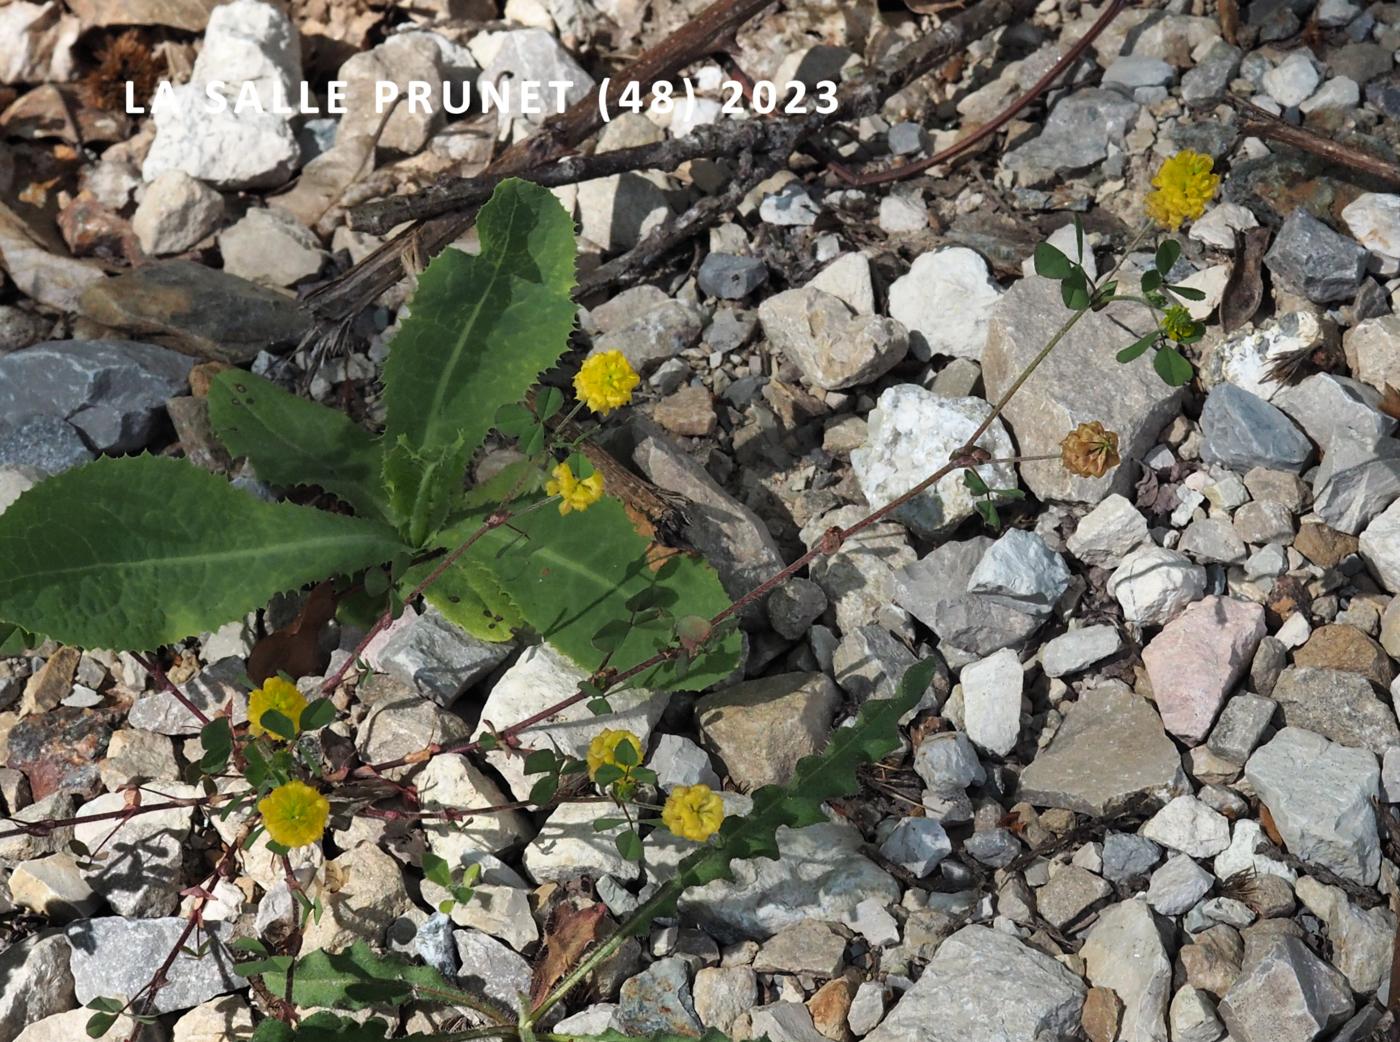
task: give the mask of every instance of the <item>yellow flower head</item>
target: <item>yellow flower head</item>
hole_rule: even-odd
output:
[[[580,479],[573,472],[567,461],[553,468],[553,477],[545,483],[547,495],[560,497],[559,509],[560,515],[566,515],[573,510],[583,511],[600,499],[604,491],[604,481],[601,473],[596,472],[588,477]]]
[[[1195,220],[1201,216],[1220,183],[1220,177],[1212,172],[1213,160],[1207,155],[1190,150],[1183,150],[1166,160],[1152,180],[1154,190],[1146,197],[1146,208],[1149,216],[1166,230],[1174,231],[1186,220]]]
[[[1161,324],[1164,334],[1170,339],[1178,343],[1186,341],[1194,335],[1196,331],[1195,324],[1185,306],[1175,305],[1164,311]]]
[[[589,778],[595,778],[600,767],[607,765],[618,767],[626,777],[630,773],[631,767],[642,762],[642,748],[640,738],[631,731],[604,729],[590,741],[586,756]],[[617,753],[618,747],[625,744],[632,746],[633,754],[633,764],[623,764],[618,762]]]
[[[1063,466],[1076,476],[1096,478],[1101,477],[1121,462],[1118,450],[1118,434],[1104,428],[1100,421],[1080,424],[1061,441],[1061,457]]]
[[[299,733],[301,713],[307,708],[308,702],[295,685],[279,677],[273,676],[264,681],[263,685],[252,692],[249,701],[249,733],[256,737],[266,734],[274,738],[280,737],[263,727],[261,721],[266,712],[275,711],[288,718]]]
[[[574,386],[578,399],[595,412],[605,415],[617,408],[630,402],[634,389],[641,380],[621,351],[613,350],[594,355],[586,359],[574,380]]]
[[[677,836],[695,841],[704,841],[718,830],[725,816],[723,802],[720,796],[707,785],[699,784],[690,786],[679,786],[672,790],[662,810],[662,821]]]
[[[269,837],[289,849],[318,842],[324,833],[329,811],[329,804],[325,797],[315,789],[300,781],[291,781],[273,790],[257,804]]]

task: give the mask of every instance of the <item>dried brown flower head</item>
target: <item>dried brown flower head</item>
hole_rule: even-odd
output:
[[[104,41],[95,51],[95,64],[84,76],[81,84],[84,100],[94,107],[109,111],[124,111],[126,104],[126,82],[131,81],[134,100],[142,106],[150,100],[162,75],[162,65],[137,29],[130,29]]]
[[[1118,435],[1114,432],[1106,430],[1098,420],[1087,423],[1081,423],[1061,441],[1061,457],[1064,467],[1076,476],[1100,478],[1121,461],[1118,451]]]

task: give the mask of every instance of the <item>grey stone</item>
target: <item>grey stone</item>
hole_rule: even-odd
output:
[[[655,961],[641,973],[622,983],[615,1020],[618,1028],[627,1035],[647,1035],[662,1033],[695,1036],[700,1034],[702,1028],[695,1011],[686,961],[678,956]]]
[[[1114,883],[1121,884],[1144,879],[1162,857],[1162,850],[1156,843],[1144,836],[1129,833],[1111,832],[1105,836],[1102,855],[1103,876]]]
[[[1121,999],[1124,1009],[1118,1038],[1138,1042],[1167,1042],[1166,1017],[1172,990],[1172,962],[1164,923],[1156,917],[1144,898],[1137,897],[1105,909],[1087,935],[1080,954],[1084,961],[1088,980],[1096,987],[1109,988]]]
[[[1252,754],[1245,768],[1245,777],[1268,808],[1291,853],[1365,885],[1372,885],[1378,876],[1380,851],[1372,799],[1379,796],[1379,770],[1373,753],[1332,743],[1320,734],[1288,726]]]
[[[727,1033],[738,1016],[754,1007],[758,998],[758,982],[754,970],[748,966],[703,967],[697,970],[691,991],[695,1012],[702,1026]]]
[[[0,421],[0,467],[28,467],[48,477],[90,461],[94,455],[75,428],[60,417],[39,415],[22,419],[13,424]]]
[[[1293,666],[1283,670],[1272,693],[1283,721],[1286,725],[1314,732],[1345,746],[1368,750],[1382,757],[1389,747],[1400,744],[1400,731],[1394,710],[1376,696],[1371,684],[1361,674],[1344,670]]]
[[[1021,643],[1044,623],[1044,614],[1023,609],[999,597],[967,592],[973,572],[993,540],[980,536],[963,542],[945,542],[921,559],[905,566],[896,576],[895,602],[934,631],[941,640],[973,654],[989,655],[1003,648]]]
[[[83,877],[96,893],[101,894],[119,915],[144,918],[173,915],[177,910],[180,890],[184,888],[184,861],[193,820],[193,807],[179,807],[132,817],[114,832],[112,820],[82,823],[74,827],[74,839],[91,851],[100,851],[106,856],[83,870]],[[143,785],[145,799],[152,802],[200,797],[200,788],[169,781]],[[78,816],[117,813],[127,807],[127,793],[106,793],[78,808]]]
[[[1400,589],[1400,512],[1393,503],[1367,525],[1359,539],[1359,551],[1373,574],[1377,576],[1384,588],[1392,593]]]
[[[760,258],[711,252],[706,257],[697,273],[697,283],[702,292],[709,296],[727,300],[740,300],[764,284],[768,277],[768,268]]]
[[[604,325],[602,306],[591,313],[601,329],[601,335],[595,337],[592,355],[618,350],[642,376],[650,375],[658,366],[697,344],[702,336],[702,322],[697,309],[679,301],[663,297],[657,300],[631,290],[618,295],[608,304],[622,320]],[[655,289],[649,286],[638,289]]]
[[[1072,555],[1087,564],[1112,568],[1120,564],[1123,558],[1140,546],[1152,543],[1145,517],[1122,495],[1115,493],[1105,498],[1080,520],[1074,532],[1067,540],[1067,548]]]
[[[501,726],[540,712],[572,696],[587,677],[586,671],[546,644],[530,647],[495,681],[481,711],[481,721]],[[609,693],[612,714],[597,717],[582,703],[575,704],[520,732],[517,736],[525,748],[551,748],[575,758],[584,758],[589,742],[605,728],[630,730],[639,737],[645,749],[651,731],[659,720],[669,695],[644,689],[630,689]],[[526,799],[537,778],[524,774],[521,757],[499,750],[487,753],[487,761],[501,775],[517,799]],[[464,729],[459,718],[429,705],[453,731]],[[410,710],[410,706],[402,706],[400,713]],[[423,725],[413,720],[415,728]]]
[[[1122,640],[1114,626],[1101,624],[1073,629],[1047,642],[1041,650],[1041,665],[1043,673],[1052,678],[1065,676],[1083,671],[1096,663],[1117,653],[1122,646]]]
[[[1296,107],[1311,96],[1320,83],[1321,75],[1308,54],[1296,50],[1275,67],[1264,74],[1262,83],[1269,96],[1284,108]]]
[[[986,658],[970,663],[963,668],[960,676],[964,701],[964,730],[977,746],[998,756],[1006,756],[1014,749],[1020,732],[1021,702],[1024,674],[1017,654],[1012,649],[1003,649]]]
[[[241,657],[231,656],[209,664],[193,678],[182,685],[185,698],[209,718],[220,712],[226,704],[233,702],[233,724],[243,723],[247,718],[246,665]],[[160,688],[136,700],[128,715],[128,722],[131,727],[169,736],[198,735],[204,725],[180,701],[166,691]]]
[[[1387,907],[1361,908],[1350,900],[1341,888],[1323,884],[1309,875],[1298,878],[1296,886],[1298,900],[1326,924],[1332,964],[1345,976],[1354,991],[1361,994],[1373,993],[1383,987],[1389,974],[1389,967],[1396,930],[1395,914]]]
[[[730,777],[745,790],[789,781],[800,757],[816,754],[825,744],[830,734],[832,718],[840,701],[839,689],[825,674],[796,672],[747,681],[706,696],[696,702],[695,711],[701,737],[722,761]]]
[[[1169,1026],[1173,1042],[1216,1042],[1224,1035],[1224,1027],[1216,1014],[1215,1003],[1205,991],[1187,985],[1178,990],[1172,1000],[1169,1010]]]
[[[912,155],[929,149],[929,137],[923,126],[917,123],[902,122],[892,125],[887,133],[887,143],[891,153],[895,155]]]
[[[1039,807],[1059,807],[1098,817],[1110,815],[1144,797],[1167,798],[1185,790],[1186,781],[1177,747],[1167,736],[1157,713],[1146,701],[1120,685],[1109,685],[1087,691],[1066,712],[1065,720],[1051,742],[1020,775],[1019,797]]]
[[[480,994],[502,1008],[514,1012],[519,1010],[523,996],[529,995],[532,976],[530,963],[499,941],[478,930],[460,929],[453,932],[460,969],[457,978],[460,985],[475,994]]]
[[[1354,1011],[1350,991],[1343,976],[1312,953],[1298,937],[1277,934],[1253,939],[1247,946],[1241,974],[1219,1005],[1219,1013],[1232,1037],[1240,1042],[1311,1042],[1343,1023]]]
[[[296,344],[311,326],[311,318],[283,293],[189,260],[171,260],[146,265],[129,273],[104,279],[86,288],[79,302],[80,313],[98,323],[199,357],[237,364],[251,361],[261,353]]]
[[[821,211],[820,205],[815,202],[800,182],[792,181],[778,191],[765,197],[760,204],[759,211],[760,219],[768,224],[784,227],[811,227],[816,221]]]
[[[1047,955],[1006,934],[980,926],[966,926],[944,941],[918,981],[906,991],[880,1025],[867,1036],[867,1042],[998,1042],[1005,1040],[1068,1038],[1076,1034],[1086,989],[1079,978]]]
[[[1228,762],[1243,766],[1269,726],[1277,707],[1274,699],[1243,691],[1230,698],[1225,704],[1206,744],[1211,751]]]
[[[1257,396],[1230,384],[1221,384],[1210,390],[1201,414],[1202,456],[1209,462],[1219,463],[1239,473],[1243,473],[1255,467],[1301,472],[1312,455],[1312,447],[1306,438],[1282,411]]]
[[[1185,913],[1208,893],[1214,884],[1214,877],[1202,868],[1187,854],[1177,853],[1152,874],[1146,898],[1154,911],[1163,916],[1176,916]]]
[[[1291,543],[1294,533],[1292,514],[1284,504],[1270,501],[1252,501],[1241,506],[1235,513],[1232,519],[1235,532],[1245,543],[1260,546]]]
[[[640,433],[632,458],[643,474],[659,488],[684,496],[687,501],[683,533],[688,544],[696,548],[718,572],[726,592],[734,599],[744,595],[785,566],[786,560],[766,525],[753,511],[726,492],[714,479],[673,440],[653,425],[633,423]],[[763,618],[763,602],[759,602],[741,616],[749,626]],[[797,580],[785,585],[800,590],[809,580]]]
[[[567,84],[563,92],[564,105],[572,105],[588,96],[596,84],[592,78],[573,57],[552,31],[536,28],[511,29],[497,37],[494,55],[485,64],[480,80],[497,82],[504,78],[518,82],[533,81],[545,84],[555,80]],[[521,90],[511,91],[508,111],[515,116],[522,115],[532,123],[541,123],[554,112],[553,91],[545,92],[551,103],[537,107],[545,111],[527,110]]]
[[[1176,72],[1172,65],[1160,59],[1146,56],[1128,54],[1114,59],[1104,71],[1101,83],[1121,86],[1132,90],[1142,87],[1169,87],[1176,81]]]
[[[1099,876],[1075,865],[1066,865],[1058,868],[1047,883],[1036,892],[1036,907],[1040,915],[1058,930],[1073,930],[1093,908],[1112,894],[1112,887]]]
[[[881,626],[864,626],[843,636],[833,655],[834,676],[838,684],[855,703],[860,704],[870,698],[888,698],[893,696],[906,670],[917,662],[914,653]]]
[[[1177,551],[1149,544],[1130,553],[1108,579],[1107,590],[1118,602],[1127,621],[1141,625],[1160,625],[1169,621],[1188,605],[1201,598],[1205,590],[1205,570]]]
[[[1338,436],[1343,434],[1354,438],[1376,440],[1393,432],[1398,422],[1379,410],[1380,392],[1353,379],[1328,373],[1316,373],[1291,386],[1284,387],[1273,397],[1272,402],[1299,425],[1304,431],[1324,452],[1328,451]]]
[[[1004,167],[1015,172],[1023,183],[1030,185],[1043,184],[1057,176],[1085,170],[1107,158],[1110,145],[1122,146],[1127,132],[1134,124],[1139,108],[1138,103],[1110,89],[1084,88],[1062,98],[1052,109],[1040,134],[1034,139],[1006,154],[1001,162]]]
[[[1327,524],[1338,531],[1356,535],[1400,495],[1400,446],[1391,438],[1353,437],[1344,433],[1335,438],[1313,476],[1314,509]]]
[[[937,792],[960,791],[974,785],[980,785],[985,779],[985,772],[980,763],[975,749],[967,735],[959,731],[947,731],[931,734],[920,743],[915,751],[914,769],[928,787]]]
[[[1177,415],[1183,391],[1168,387],[1147,364],[1116,365],[1108,369],[1086,364],[1087,359],[1111,356],[1137,335],[1146,333],[1142,309],[1116,304],[1081,318],[1010,402],[1004,414],[1022,455],[1053,454],[1055,459],[1022,464],[1022,476],[1031,491],[1041,498],[1095,504],[1113,492],[1128,493],[1137,477],[1128,461],[1142,458],[1154,443],[1158,432]],[[1045,344],[1045,317],[1062,311],[1059,286],[1052,280],[1036,277],[1022,279],[1000,297],[992,309],[982,364],[988,399],[998,400]],[[1064,468],[1059,459],[1060,441],[1081,422],[1096,420],[1119,435],[1119,450],[1124,462],[1099,478],[1076,477]]]
[[[980,360],[986,342],[988,326],[987,314],[1002,292],[991,278],[986,263],[978,253],[966,247],[954,246],[925,253],[916,258],[909,271],[891,284],[888,292],[890,316],[908,328],[913,356],[925,362],[935,355]]]
[[[1204,107],[1216,104],[1223,99],[1239,67],[1240,60],[1238,54],[1233,56],[1205,61],[1184,73],[1181,80],[1181,99],[1188,105],[1194,107]]]
[[[775,349],[795,364],[808,385],[824,390],[838,390],[875,381],[903,359],[909,350],[909,333],[900,322],[879,316],[854,314],[847,304],[836,297],[807,286],[772,295],[762,302],[758,312],[765,336]]]
[[[1207,517],[1194,520],[1183,533],[1177,548],[1199,562],[1233,564],[1244,562],[1247,555],[1246,544],[1227,519],[1218,517]]]
[[[850,453],[856,478],[872,508],[885,506],[917,485],[956,451],[991,412],[987,401],[975,398],[944,398],[913,384],[899,384],[885,389],[869,418],[868,438],[865,446]],[[921,536],[936,537],[974,514],[974,498],[964,484],[960,472],[954,471],[896,510],[893,516]],[[1014,455],[1011,440],[998,418],[976,444],[1000,460]],[[1015,470],[1009,463],[977,466],[976,471],[989,488],[1016,487]]]
[[[780,827],[777,831],[778,859],[761,858],[733,862],[734,880],[719,880],[685,891],[680,901],[680,912],[725,944],[748,938],[765,939],[785,928],[810,918],[855,928],[858,906],[871,898],[885,905],[898,903],[901,890],[895,880],[863,855],[863,835],[849,824],[831,822],[795,829]],[[658,829],[645,839],[647,869],[658,881],[670,878],[681,859],[695,851],[695,845]],[[745,814],[752,807],[746,796],[726,796],[727,813]]]
[[[753,969],[760,973],[806,974],[824,978],[838,977],[844,966],[845,938],[827,924],[817,921],[806,921],[783,929],[765,943],[754,959]]]
[[[915,634],[908,613],[897,602],[900,570],[915,561],[915,554],[909,543],[908,533],[903,525],[891,521],[875,523],[849,539],[834,553],[821,556],[809,566],[809,577],[823,589],[834,611],[837,627],[846,633],[875,622],[912,643]],[[811,520],[799,532],[805,546],[816,547],[831,527],[850,527],[867,515],[867,508],[852,505],[838,508]]]
[[[983,864],[996,868],[1004,868],[1010,865],[1023,851],[1021,844],[1009,830],[1004,828],[994,828],[977,831],[964,842],[963,852]]]
[[[822,1042],[826,1037],[816,1030],[811,1012],[803,1003],[791,1001],[780,1001],[754,1008],[751,1013],[751,1026],[760,1038],[767,1038],[774,1042]]]
[[[766,607],[769,620],[775,631],[786,639],[797,640],[804,636],[812,623],[819,619],[828,606],[828,601],[820,586],[808,579],[795,577],[779,585],[767,598]]]
[[[952,852],[952,845],[942,824],[927,817],[907,817],[900,820],[880,847],[881,855],[887,860],[902,867],[916,877],[921,879],[929,875],[938,864]]]
[[[429,606],[421,615],[408,608],[388,631],[387,638],[373,643],[367,651],[366,659],[372,667],[414,686],[419,693],[444,707],[452,705],[466,689],[481,680],[504,661],[514,649],[512,641],[489,642],[473,636],[449,621],[434,607]]]
[[[1271,273],[1315,303],[1326,303],[1351,299],[1361,283],[1366,269],[1367,251],[1355,241],[1338,233],[1309,213],[1306,209],[1299,207],[1291,212],[1280,228],[1264,260]]]
[[[1194,796],[1181,795],[1175,797],[1142,826],[1141,834],[1164,847],[1198,858],[1212,857],[1226,849],[1230,842],[1229,823],[1225,817]]]
[[[218,240],[224,271],[258,284],[274,287],[289,287],[316,274],[328,258],[316,236],[295,217],[284,210],[268,207],[255,207],[221,233]]]
[[[148,982],[178,942],[187,924],[182,918],[127,919],[110,917],[79,920],[66,927],[65,936],[71,948],[71,968],[77,1002],[85,1004],[98,997],[134,997]],[[221,924],[205,923],[203,941],[206,947],[198,958],[184,951],[176,956],[166,974],[166,985],[155,993],[150,1009],[158,1014],[191,1008],[219,995],[244,989],[247,981],[233,970],[234,960],[221,941]]]
[[[0,358],[0,413],[8,426],[33,415],[66,419],[97,452],[125,453],[145,448],[153,435],[166,399],[186,391],[192,360],[155,345],[128,341],[47,341]]]
[[[74,1008],[77,1004],[70,964],[71,948],[60,931],[46,930],[21,939],[0,955],[0,1020],[0,1039],[12,1042],[29,1024]]]
[[[1069,585],[1070,574],[1060,555],[1049,548],[1039,534],[1021,529],[1010,529],[987,549],[973,570],[968,582],[968,592],[993,597],[1029,614],[1048,616]]]
[[[224,213],[224,203],[221,195],[179,169],[170,169],[149,184],[132,218],[132,228],[146,253],[157,256],[179,253],[192,248],[215,231]]]

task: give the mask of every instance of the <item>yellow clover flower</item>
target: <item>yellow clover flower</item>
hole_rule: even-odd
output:
[[[574,380],[574,386],[578,399],[595,412],[605,416],[615,409],[630,402],[634,388],[638,385],[640,378],[621,351],[613,350],[594,355],[586,359]]]
[[[561,515],[566,515],[573,510],[582,511],[598,501],[604,493],[604,480],[601,473],[596,472],[588,477],[580,479],[573,472],[569,464],[565,461],[554,468],[552,478],[546,482],[546,491],[549,496],[560,496],[559,511]]]
[[[309,703],[295,685],[279,677],[274,676],[266,679],[261,687],[254,690],[249,697],[249,733],[255,737],[265,735],[275,738],[281,737],[263,727],[261,722],[264,714],[270,711],[276,711],[290,720],[299,733],[301,715]]]
[[[1164,312],[1161,323],[1163,332],[1169,339],[1179,343],[1187,340],[1195,334],[1196,330],[1195,324],[1186,308],[1175,304]]]
[[[626,777],[630,773],[632,766],[641,763],[643,758],[641,740],[635,733],[624,729],[619,730],[605,729],[591,740],[586,755],[589,778],[595,779],[599,769],[606,765],[618,767]],[[631,746],[634,754],[632,764],[619,763],[617,757],[617,748],[625,743]]]
[[[707,785],[699,784],[690,786],[679,786],[672,790],[662,810],[662,821],[677,836],[695,841],[705,841],[718,830],[724,818],[724,808],[722,798]]]
[[[1174,231],[1186,220],[1195,220],[1201,216],[1220,183],[1220,177],[1212,172],[1213,161],[1208,155],[1190,150],[1183,150],[1166,160],[1151,181],[1155,190],[1146,197],[1146,209],[1149,216],[1166,230]]]
[[[329,803],[321,793],[301,781],[292,781],[274,789],[257,804],[269,837],[274,841],[290,849],[318,842],[324,833],[329,811]]]

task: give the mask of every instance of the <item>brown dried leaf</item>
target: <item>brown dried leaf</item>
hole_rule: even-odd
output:
[[[1261,802],[1259,806],[1259,816],[1261,827],[1270,840],[1277,847],[1281,850],[1286,850],[1286,845],[1267,806]]]
[[[319,638],[321,631],[334,614],[339,597],[330,582],[322,582],[314,588],[298,616],[287,626],[260,639],[250,652],[247,662],[247,675],[257,685],[270,677],[282,672],[294,679],[322,674],[329,662],[329,654],[321,650]]]
[[[566,900],[559,903],[547,926],[542,957],[534,969],[531,990],[532,1004],[542,1000],[592,945],[602,938],[608,917],[606,907],[601,901],[579,906],[571,901]]]
[[[1267,228],[1254,228],[1244,232],[1242,249],[1231,272],[1222,297],[1219,311],[1222,328],[1228,334],[1250,321],[1261,305],[1263,297],[1262,270],[1262,259],[1271,234]]]
[[[1396,419],[1400,419],[1400,391],[1387,382],[1384,386],[1383,395],[1378,407],[1386,415]]]

